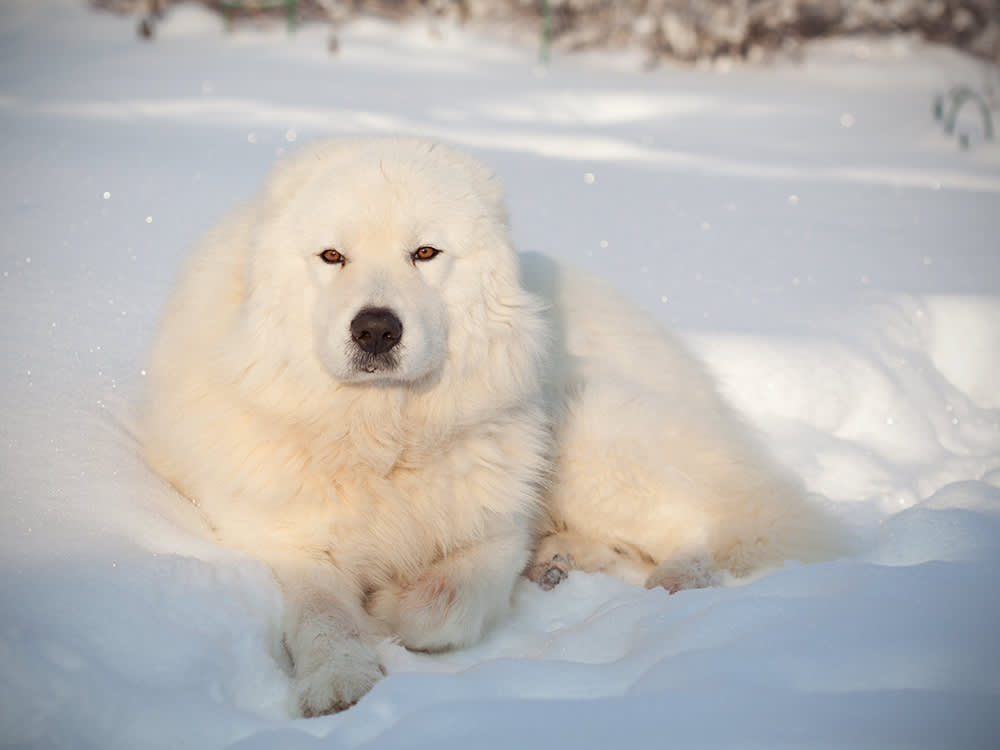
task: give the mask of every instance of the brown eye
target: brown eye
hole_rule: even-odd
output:
[[[326,264],[344,264],[346,259],[340,252],[332,248],[327,248],[320,253],[319,256]]]
[[[423,246],[415,250],[411,255],[411,257],[414,262],[419,261],[425,261],[430,260],[437,256],[441,251],[431,246]]]

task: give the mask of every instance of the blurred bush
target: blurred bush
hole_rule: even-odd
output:
[[[809,39],[841,35],[907,33],[957,47],[984,58],[1000,62],[1000,0],[296,0],[296,14],[300,20],[326,19],[337,25],[365,13],[396,19],[418,16],[448,19],[522,37],[538,34],[543,13],[549,13],[553,48],[565,50],[632,48],[646,50],[651,63],[664,58],[690,62],[727,56],[753,60],[765,59],[778,50],[789,50]],[[257,0],[196,0],[236,19],[284,17],[285,10]],[[110,10],[142,14],[152,34],[156,16],[182,0],[89,0],[93,6]]]

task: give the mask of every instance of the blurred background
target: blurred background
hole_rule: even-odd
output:
[[[947,44],[991,60],[1000,60],[1000,3],[995,0],[202,0],[202,4],[224,15],[227,23],[260,22],[269,17],[282,18],[291,26],[304,20],[328,19],[335,27],[365,14],[394,19],[417,17],[448,20],[522,38],[535,33],[555,50],[614,49],[641,49],[651,65],[663,59],[696,62],[727,56],[756,61],[765,60],[776,51],[793,52],[804,40],[840,35],[904,33]],[[157,19],[181,0],[90,0],[98,8],[141,16],[140,34],[154,36]]]

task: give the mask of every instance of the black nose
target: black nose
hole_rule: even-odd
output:
[[[394,313],[388,308],[365,308],[353,319],[350,325],[350,330],[352,338],[359,348],[370,354],[376,355],[389,351],[399,343],[402,333],[402,323]]]

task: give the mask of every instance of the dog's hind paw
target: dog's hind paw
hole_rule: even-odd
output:
[[[646,580],[645,587],[650,589],[660,587],[665,589],[672,594],[685,590],[713,587],[722,584],[722,573],[711,559],[704,556],[692,555],[683,557],[665,560],[659,564]]]
[[[548,560],[535,563],[526,572],[526,576],[544,590],[550,590],[567,578],[571,569],[576,567],[572,556],[557,553]]]

